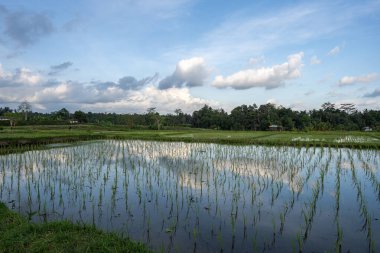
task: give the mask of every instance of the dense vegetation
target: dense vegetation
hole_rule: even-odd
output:
[[[54,222],[50,223],[38,224],[29,223],[26,219],[8,209],[4,204],[0,202],[0,252],[150,252],[146,247],[139,243],[133,242],[127,239],[123,239],[115,234],[102,232],[93,227],[82,225],[75,225],[67,221]]]
[[[32,112],[30,106],[21,103],[18,109],[12,109],[8,107],[0,108],[0,116],[4,119],[11,119],[14,125],[55,125],[73,123],[88,123],[106,126],[119,125],[123,125],[130,129],[162,129],[174,127],[187,127],[204,128],[228,130],[268,130],[270,125],[276,125],[280,126],[285,130],[361,130],[365,127],[369,127],[375,130],[380,129],[380,110],[370,110],[358,111],[353,104],[343,104],[338,107],[331,103],[324,103],[319,110],[315,109],[310,111],[298,111],[268,103],[264,105],[242,105],[233,109],[229,114],[222,109],[215,109],[206,105],[199,110],[193,112],[192,115],[183,113],[181,109],[176,109],[173,114],[160,115],[154,108],[149,108],[145,114],[133,114],[97,113],[78,111],[71,113],[66,108],[50,113],[44,113]],[[9,125],[9,121],[1,120],[0,124],[4,125]]]

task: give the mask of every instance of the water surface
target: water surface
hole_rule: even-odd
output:
[[[48,150],[39,150],[18,154],[0,156],[0,199],[10,207],[36,222],[68,219],[75,222],[90,224],[107,231],[114,231],[120,234],[145,243],[153,249],[168,252],[290,252],[302,250],[306,252],[341,251],[359,252],[374,251],[380,246],[375,240],[380,237],[380,152],[375,150],[246,146],[234,146],[211,144],[134,141],[109,141],[83,143],[77,146],[55,147]]]

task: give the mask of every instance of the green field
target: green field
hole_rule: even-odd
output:
[[[307,146],[326,146],[341,147],[364,148],[380,148],[380,132],[339,131],[302,132],[292,131],[226,131],[202,129],[168,130],[131,130],[121,127],[102,127],[91,125],[77,125],[70,128],[67,126],[39,126],[17,127],[15,129],[3,128],[0,132],[0,146],[5,147],[25,145],[25,144],[34,145],[62,142],[69,142],[85,140],[102,139],[133,139],[167,141],[202,142],[228,144],[247,144],[270,145]]]
[[[90,226],[76,225],[66,221],[37,224],[30,223],[18,214],[11,211],[2,203],[0,203],[0,252],[150,252],[144,245],[130,241],[131,240],[121,238],[115,234],[102,232]]]

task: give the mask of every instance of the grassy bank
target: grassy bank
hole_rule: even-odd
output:
[[[90,226],[76,225],[66,221],[37,224],[30,223],[18,214],[11,211],[2,203],[0,203],[0,252],[150,252],[144,245],[133,242],[127,239],[123,239],[112,233],[101,232]]]
[[[62,142],[73,142],[82,140],[109,139],[137,139],[146,140],[169,141],[202,142],[229,144],[248,144],[271,145],[308,146],[327,146],[338,147],[369,148],[380,149],[380,132],[339,131],[308,132],[286,131],[279,132],[273,131],[225,131],[200,129],[178,130],[130,130],[121,127],[109,128],[103,128],[98,126],[84,125],[70,127],[68,126],[56,126],[50,127],[44,126],[18,127],[14,129],[6,128],[0,131],[0,147],[7,148],[8,152],[13,147],[18,147],[28,145],[37,145]]]

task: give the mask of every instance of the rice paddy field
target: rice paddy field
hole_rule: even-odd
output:
[[[30,149],[25,152],[0,155],[0,201],[34,222],[69,220],[76,223],[92,225],[101,230],[113,232],[143,243],[156,252],[379,252],[380,224],[380,151],[376,149],[358,149],[335,146],[301,145],[290,146],[232,145],[210,143],[175,141],[164,141],[163,135],[171,139],[200,138],[211,140],[219,138],[246,139],[248,135],[266,139],[279,138],[280,133],[260,132],[254,133],[240,132],[209,132],[207,136],[200,131],[155,132],[161,141],[113,139],[88,141],[69,145],[55,144],[44,150]],[[288,133],[282,136],[288,141],[313,143],[325,139],[329,143],[356,143],[379,143],[376,134],[331,135],[327,133],[318,135],[300,135]],[[117,131],[114,135],[123,135]]]
[[[291,131],[225,131],[205,129],[159,130],[130,130],[122,126],[104,127],[93,125],[75,125],[73,126],[22,126],[11,129],[7,127],[0,129],[0,153],[13,152],[12,148],[19,146],[41,145],[60,142],[74,142],[82,140],[109,139],[130,139],[183,142],[194,142],[247,145],[252,144],[260,145],[315,146],[380,149],[380,132],[338,131],[309,132]]]

